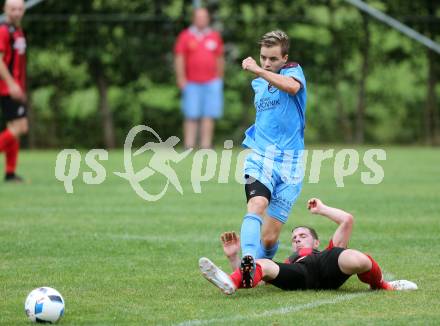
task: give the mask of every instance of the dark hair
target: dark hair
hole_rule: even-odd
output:
[[[317,233],[315,229],[311,227],[307,226],[297,226],[292,229],[292,232],[298,228],[303,228],[308,229],[312,236],[315,240],[319,240],[318,234]]]
[[[289,48],[289,39],[286,33],[280,30],[276,30],[267,33],[262,36],[259,42],[260,48],[263,47],[269,47],[280,46],[281,48],[281,52],[283,56],[287,54],[288,54]]]

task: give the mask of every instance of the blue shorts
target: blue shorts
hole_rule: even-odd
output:
[[[283,223],[286,223],[291,210],[301,191],[304,173],[302,157],[298,157],[294,160],[283,162],[274,161],[256,153],[250,153],[246,158],[244,166],[244,174],[255,178],[267,187],[271,193],[271,199],[266,213],[271,217],[276,219]]]
[[[185,119],[198,119],[206,117],[216,119],[221,117],[223,113],[223,83],[222,79],[216,79],[205,83],[200,83],[188,82],[183,90],[182,99],[182,109]]]

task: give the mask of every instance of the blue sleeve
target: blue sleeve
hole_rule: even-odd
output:
[[[301,83],[301,88],[303,88],[306,86],[306,82],[304,74],[301,67],[298,65],[295,67],[290,67],[281,71],[282,76],[283,75],[292,77]]]
[[[252,79],[251,85],[255,93],[257,93],[257,90],[260,88],[263,81],[262,78],[257,78],[253,80]]]

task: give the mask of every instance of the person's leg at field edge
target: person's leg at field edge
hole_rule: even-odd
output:
[[[184,145],[186,149],[193,148],[195,148],[196,144],[197,135],[198,127],[198,120],[194,119],[185,119],[184,122]]]
[[[223,114],[223,81],[218,78],[206,83],[202,85],[203,90],[201,96],[201,107],[200,138],[200,147],[206,149],[210,149],[213,145],[213,141],[215,126],[215,120],[220,118]]]
[[[26,117],[22,117],[17,119],[12,120],[7,123],[7,127],[4,131],[0,133],[0,152],[4,150],[6,159],[5,170],[5,181],[15,181],[19,182],[23,180],[15,174],[17,163],[19,148],[19,137],[27,133],[28,131],[28,121]]]
[[[201,119],[200,126],[200,147],[203,149],[208,149],[212,148],[213,134],[214,134],[215,120],[209,117],[205,117]]]
[[[186,149],[192,148],[196,147],[199,124],[200,118],[202,113],[201,108],[201,103],[203,92],[203,87],[199,83],[189,82],[185,85],[182,91],[182,98],[181,102],[184,119],[183,127],[184,145]]]

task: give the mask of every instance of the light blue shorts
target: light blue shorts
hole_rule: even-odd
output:
[[[198,119],[206,117],[216,119],[220,118],[223,113],[223,81],[220,79],[215,79],[206,83],[200,83],[188,82],[183,90],[182,103],[182,111],[186,119]]]
[[[302,157],[298,157],[294,160],[290,160],[285,162],[280,162],[265,158],[265,157],[256,153],[250,153],[246,158],[244,166],[244,174],[255,178],[267,187],[271,193],[271,199],[267,211],[269,216],[278,220],[284,224],[287,220],[293,206],[301,192],[304,173],[302,161]]]

